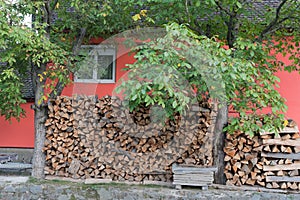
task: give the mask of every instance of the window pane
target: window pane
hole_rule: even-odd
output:
[[[113,59],[113,55],[98,55],[97,62],[98,60],[97,73],[97,79],[107,79],[112,80],[113,78],[113,64],[114,60]]]
[[[79,69],[76,74],[78,80],[79,79],[93,79],[93,69],[96,64],[93,56],[90,56],[86,57],[83,61],[79,63]]]

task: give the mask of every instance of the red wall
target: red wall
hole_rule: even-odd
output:
[[[286,99],[286,104],[288,107],[287,113],[285,113],[286,118],[290,118],[294,120],[299,124],[300,124],[300,76],[299,72],[294,72],[290,73],[286,72],[280,72],[276,74],[278,75],[278,76],[281,80],[280,85],[279,83],[280,87],[278,90],[282,96]]]
[[[30,103],[22,105],[26,112],[27,117],[18,122],[14,119],[11,124],[3,119],[5,118],[0,118],[0,147],[19,147],[34,148],[34,132],[33,111],[30,107]],[[285,72],[278,72],[277,74],[281,79],[279,91],[282,95],[287,101],[288,110],[285,117],[294,119],[296,122],[300,123],[300,75],[296,72],[291,73]],[[71,96],[74,94],[81,94],[92,95],[96,94],[100,97],[107,95],[112,95],[113,90],[117,84],[89,84],[75,83],[71,85],[66,87],[63,92],[63,95]],[[126,72],[122,70],[128,62],[129,64],[134,62],[133,56],[128,56],[127,51],[123,47],[119,47],[117,56],[116,67],[116,80],[119,80]],[[289,59],[283,58],[285,57],[279,55],[278,59],[283,61],[287,63]]]
[[[0,117],[0,147],[34,147],[34,126],[33,122],[34,116],[33,111],[30,107],[31,103],[27,103],[21,106],[26,110],[26,118],[21,119],[19,123],[15,120],[11,120],[13,121],[11,123],[7,121],[2,117]]]
[[[300,124],[300,76],[299,72],[295,71],[290,73],[285,71],[280,71],[282,72],[277,72],[276,74],[281,80],[279,84],[280,88],[278,90],[282,96],[286,99],[286,104],[288,107],[287,113],[285,113],[286,118],[290,118],[294,120],[299,124]],[[285,57],[281,54],[276,54],[278,60],[283,62],[286,64],[292,64],[290,60],[287,58],[291,55],[287,54]]]

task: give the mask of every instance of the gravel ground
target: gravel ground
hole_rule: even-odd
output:
[[[284,191],[274,190],[274,191],[249,188],[238,188],[223,186],[215,186],[203,191],[199,188],[185,188],[181,190],[176,190],[172,188],[158,186],[132,185],[111,183],[107,184],[98,184],[86,185],[82,183],[75,183],[64,181],[37,181],[24,176],[0,176],[0,200],[17,200],[21,199],[26,200],[42,199],[49,200],[73,200],[77,199],[82,200],[91,200],[95,199],[104,200],[142,200],[157,199],[196,200],[242,200],[246,199],[257,200],[263,199],[268,200],[282,200],[289,199],[300,200],[300,193],[295,193],[288,194]]]

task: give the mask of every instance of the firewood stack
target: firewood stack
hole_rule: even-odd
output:
[[[262,171],[262,166],[263,162],[259,158],[258,154],[261,144],[260,140],[258,135],[255,135],[252,139],[250,136],[238,131],[234,133],[226,135],[225,145],[224,149],[225,155],[224,159],[225,163],[225,167],[224,172],[227,179],[226,184],[231,185],[238,185],[238,186],[246,184],[251,185],[257,184],[262,185],[264,184],[264,177]]]
[[[172,174],[171,167],[173,163],[203,166],[211,166],[213,162],[212,157],[212,137],[216,106],[206,101],[199,106],[193,105],[184,117],[177,115],[172,119],[166,119],[159,115],[159,108],[151,108],[143,106],[131,113],[127,109],[126,105],[117,97],[106,96],[100,99],[93,96],[75,96],[73,97],[60,97],[49,102],[49,114],[46,123],[47,131],[44,151],[46,156],[45,174],[76,178],[99,178],[123,181],[161,181],[168,182],[172,181]]]
[[[300,166],[300,137],[298,128],[296,125],[290,126],[289,125],[277,134],[268,132],[257,134],[252,138],[249,136],[239,132],[232,134],[227,134],[226,138],[224,151],[225,153],[225,177],[226,175],[228,185],[257,185],[269,188],[280,189],[291,189],[296,190],[300,189],[300,178],[299,174]]]

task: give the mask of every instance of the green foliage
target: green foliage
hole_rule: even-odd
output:
[[[279,70],[293,71],[299,69],[299,31],[300,23],[299,2],[295,0],[286,0],[280,1],[276,4],[262,1],[221,0],[189,1],[171,0],[167,1],[150,0],[146,1],[138,1],[140,9],[147,9],[147,17],[141,17],[139,12],[135,12],[136,16],[133,20],[137,26],[144,25],[151,25],[160,26],[168,23],[166,35],[150,43],[135,49],[137,62],[129,66],[129,80],[121,85],[119,90],[123,89],[128,96],[130,108],[134,109],[139,103],[158,104],[167,108],[169,116],[173,111],[182,111],[194,97],[193,94],[188,94],[191,88],[196,88],[198,101],[204,95],[208,94],[213,98],[217,98],[237,113],[238,117],[231,119],[230,124],[227,128],[229,132],[239,129],[250,134],[262,129],[271,130],[282,128],[283,124],[283,114],[287,108],[284,104],[284,100],[275,89],[280,81],[273,73]],[[291,62],[287,65],[276,59],[278,53],[289,56]],[[184,83],[183,91],[178,83]],[[269,112],[268,116],[261,114]],[[175,22],[180,26],[170,23]],[[221,80],[219,81],[209,81],[207,80]]]
[[[273,73],[276,67],[268,62],[269,56],[261,44],[253,44],[251,41],[239,39],[234,46],[238,49],[232,50],[227,50],[222,48],[222,44],[214,38],[211,39],[205,36],[198,36],[185,26],[173,23],[166,26],[166,34],[162,37],[145,44],[134,49],[136,52],[135,57],[137,61],[133,64],[128,66],[128,80],[122,82],[117,91],[123,91],[129,102],[130,109],[133,110],[143,103],[147,105],[160,105],[167,111],[167,117],[171,117],[174,113],[178,112],[183,113],[187,108],[190,102],[194,100],[201,100],[206,94],[224,104],[229,105],[239,114],[239,118],[233,119],[231,123],[227,128],[230,131],[241,129],[250,134],[262,129],[272,130],[282,127],[283,115],[279,114],[287,109],[283,99],[275,89],[278,79]],[[261,115],[262,109],[271,108],[270,114],[264,117]],[[264,123],[257,124],[256,121],[262,119]]]
[[[26,101],[21,98],[22,96],[20,89],[22,85],[22,84],[12,68],[9,69],[5,69],[0,75],[0,97],[1,101],[0,106],[0,114],[5,116],[6,119],[9,119],[13,117],[19,120],[21,118],[20,117],[24,116],[24,110],[19,106]]]
[[[288,66],[283,66],[287,69],[296,69],[299,62],[299,38],[300,16],[300,12],[298,12],[300,5],[298,0],[288,0],[278,1],[278,3],[266,1],[223,0],[197,0],[193,1],[187,0],[174,0],[164,1],[154,0],[144,1],[140,0],[140,8],[147,9],[147,17],[153,19],[147,21],[153,21],[147,23],[140,18],[141,23],[158,26],[171,22],[175,22],[181,24],[185,24],[198,35],[204,35],[210,37],[216,36],[234,49],[235,40],[239,38],[244,38],[254,42],[259,42],[263,41],[273,46],[269,50],[273,49],[279,52],[292,53],[291,58],[293,62]],[[289,41],[285,41],[284,36],[290,36]],[[274,45],[274,40],[278,41],[278,45]],[[282,63],[275,63],[274,64],[279,65]],[[293,42],[292,46],[289,45]]]
[[[76,71],[77,69],[74,63],[80,59],[77,55],[81,43],[88,43],[91,37],[100,37],[104,38],[130,27],[132,22],[130,11],[124,7],[131,5],[122,1],[110,1],[90,0],[86,1],[70,0],[64,1],[60,0],[32,1],[19,0],[16,4],[8,1],[0,1],[0,44],[1,48],[0,55],[0,61],[8,64],[1,71],[8,67],[23,77],[30,71],[34,84],[34,90],[37,91],[36,102],[36,107],[44,104],[50,96],[52,98],[61,93],[63,87],[70,82],[70,73]],[[5,105],[12,105],[17,101],[12,98],[2,98],[0,102],[3,106],[1,108],[1,115],[6,115],[7,118],[14,117],[18,117],[21,113],[19,109],[5,108]],[[14,90],[21,91],[22,84],[18,84],[20,81],[9,83],[15,79],[5,79],[5,85],[1,87],[13,86]],[[30,28],[23,23],[26,16],[34,16],[32,25]],[[20,102],[25,102],[18,100],[15,106],[18,107]],[[4,103],[9,100],[13,101],[10,103]],[[83,40],[79,40],[82,36]],[[21,96],[19,91],[17,94]]]

